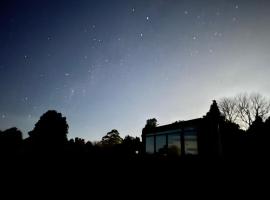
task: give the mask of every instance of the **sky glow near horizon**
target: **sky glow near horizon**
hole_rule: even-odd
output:
[[[147,0],[143,1],[131,0],[54,1],[50,0],[39,2],[33,0],[25,1],[1,1],[0,34],[0,89],[1,93],[0,104],[0,130],[15,126],[23,131],[25,138],[43,113],[50,109],[57,110],[67,117],[69,128],[69,138],[80,137],[93,141],[99,140],[112,129],[117,129],[121,135],[140,136],[147,119],[155,117],[160,125],[180,120],[186,120],[203,116],[209,109],[212,100],[235,95],[242,92],[258,92],[270,98],[269,66],[270,60],[270,2],[265,0],[252,1],[246,0],[208,0],[202,1],[188,0]]]

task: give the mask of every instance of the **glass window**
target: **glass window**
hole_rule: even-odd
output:
[[[178,134],[169,134],[168,137],[168,154],[171,155],[175,155],[180,156],[181,154],[181,140],[180,133]]]
[[[155,153],[154,152],[154,136],[149,136],[147,137],[146,138],[146,153],[151,154]]]
[[[163,154],[166,153],[166,135],[157,135],[156,138],[156,152],[159,153]]]
[[[197,137],[197,133],[194,129],[193,131],[186,131],[184,135],[185,141],[185,153],[186,155],[190,154],[194,155],[198,154],[198,150]]]

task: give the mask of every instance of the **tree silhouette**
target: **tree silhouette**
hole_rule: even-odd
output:
[[[216,100],[213,100],[213,103],[211,104],[209,112],[207,112],[206,117],[207,118],[214,120],[219,120],[221,117],[221,113],[220,111],[217,103]]]
[[[55,145],[60,145],[65,144],[67,143],[68,125],[66,121],[66,118],[62,116],[62,114],[54,110],[49,110],[41,116],[39,120],[35,125],[34,129],[33,130],[29,132],[30,140],[34,143],[38,144]]]
[[[152,119],[148,119],[146,122],[145,128],[152,128],[157,127],[158,123],[157,125],[157,121],[156,118],[150,118]]]
[[[269,143],[270,137],[270,117],[269,117],[265,120],[263,134],[264,135],[263,139],[263,143],[260,145],[264,146],[265,150],[265,153],[269,155],[268,156],[270,155],[270,151],[268,141]]]
[[[238,122],[238,123],[243,129],[247,130],[255,120],[256,116],[260,116],[263,120],[265,120],[269,114],[270,110],[270,100],[258,93],[253,93],[249,95],[245,93],[246,94],[240,94],[235,97],[228,98],[224,98],[219,101],[219,106],[222,112],[222,113],[228,121],[234,122]]]
[[[266,132],[270,133],[270,117],[269,117],[265,120],[265,124]]]
[[[222,113],[226,119],[228,121],[232,123],[236,123],[239,116],[237,108],[237,101],[236,97],[231,98],[225,97],[219,101],[218,105]]]
[[[141,146],[140,138],[138,137],[134,137],[127,135],[124,139],[122,144],[124,149],[123,151],[127,154],[130,155],[138,154],[141,150],[142,147]]]
[[[253,122],[250,127],[249,126],[248,132],[255,134],[261,134],[261,131],[262,133],[264,127],[264,123],[261,117],[260,116],[256,116],[255,120]]]
[[[101,144],[104,145],[111,146],[115,145],[120,144],[124,141],[123,140],[120,136],[118,131],[115,129],[113,129],[104,136],[102,137]]]
[[[268,142],[267,138],[265,134],[265,124],[260,116],[257,115],[255,119],[247,131],[248,141],[248,146],[250,149],[251,150],[247,149],[247,150],[251,156],[256,157],[261,156],[265,154],[266,147],[268,146],[267,142]]]
[[[11,128],[6,130],[2,132],[1,130],[0,135],[0,150],[1,152],[10,153],[17,153],[21,150],[22,138],[22,132],[15,127],[13,127]]]
[[[200,143],[200,150],[203,155],[210,156],[210,157],[215,156],[221,155],[222,148],[221,147],[221,137],[220,126],[224,121],[224,117],[222,116],[217,104],[216,100],[213,100],[213,102],[210,107],[209,111],[207,113],[203,118],[202,128],[202,132],[199,137]]]

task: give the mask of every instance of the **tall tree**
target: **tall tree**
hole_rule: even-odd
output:
[[[221,113],[220,111],[217,103],[216,100],[213,100],[213,103],[211,104],[209,112],[207,112],[206,117],[209,118],[217,120],[221,117]]]
[[[217,103],[214,99],[213,102],[210,107],[210,109],[204,117],[203,119],[204,121],[202,125],[202,132],[204,132],[200,134],[201,146],[200,148],[202,152],[201,153],[207,156],[220,156],[222,153],[221,137],[220,130],[220,126],[224,121],[224,117],[222,116]]]

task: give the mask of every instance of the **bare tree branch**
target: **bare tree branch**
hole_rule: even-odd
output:
[[[253,93],[250,95],[246,94],[248,93],[242,93],[244,94],[240,94],[235,97],[231,98],[222,98],[219,103],[219,107],[221,111],[227,120],[231,122],[238,123],[241,127],[245,129],[249,128],[252,123],[253,123],[257,116],[261,117],[264,121],[269,115],[270,111],[270,100],[258,93]]]
[[[237,107],[237,103],[235,98],[225,98],[227,97],[223,98],[219,101],[219,107],[222,113],[228,121],[235,123],[238,117]]]
[[[255,116],[260,116],[264,121],[267,117],[268,112],[269,114],[270,108],[270,102],[264,97],[260,94],[258,93],[254,93],[250,95],[251,106],[252,116],[254,120],[257,117]]]
[[[252,124],[251,112],[250,111],[251,106],[250,105],[249,96],[246,94],[240,94],[236,97],[237,101],[237,110],[239,117],[240,121],[242,121],[242,126],[246,126],[244,127],[247,128]]]

